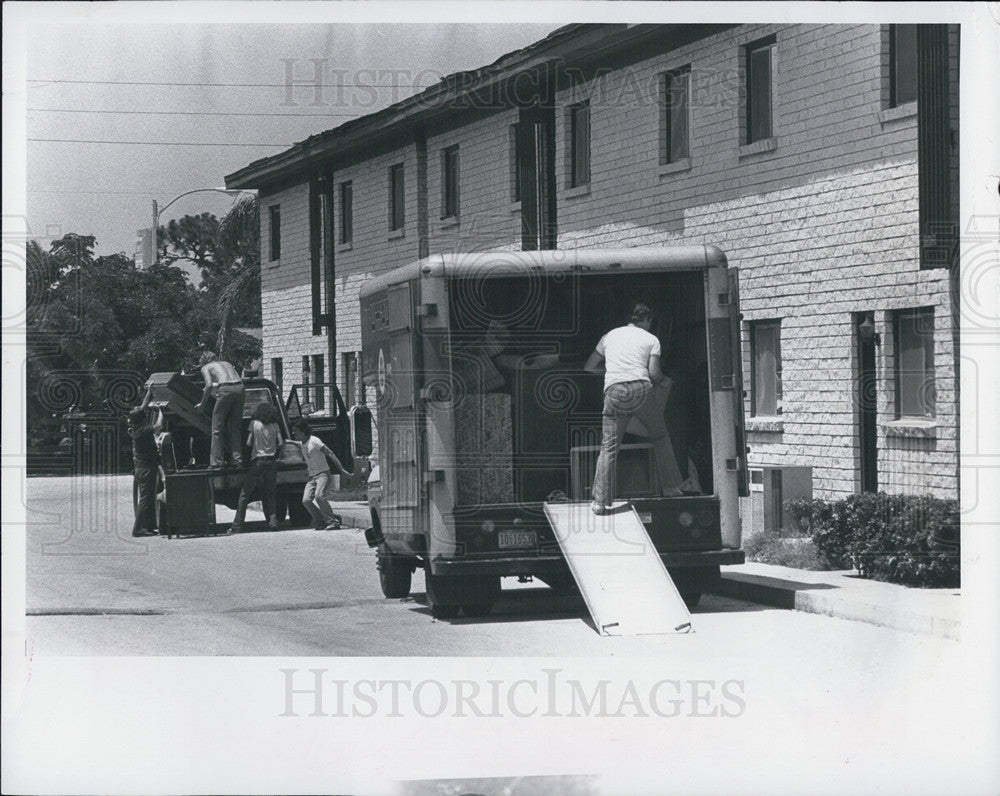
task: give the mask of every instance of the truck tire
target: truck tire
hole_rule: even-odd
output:
[[[425,587],[428,605],[434,618],[454,618],[462,610],[468,617],[480,617],[488,615],[500,592],[500,576],[442,576],[431,573],[429,563],[425,567]]]
[[[475,586],[467,592],[462,604],[462,611],[466,617],[487,617],[491,612],[494,604],[499,596],[501,589],[499,576],[475,577]]]
[[[410,594],[414,561],[411,557],[392,554],[384,543],[376,549],[377,564],[382,592],[386,598],[405,598]]]

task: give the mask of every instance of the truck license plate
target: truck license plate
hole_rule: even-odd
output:
[[[515,548],[535,547],[537,543],[537,536],[535,531],[526,531],[522,530],[514,531],[498,531],[498,544],[500,549]]]

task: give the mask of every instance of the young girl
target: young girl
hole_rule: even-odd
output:
[[[260,489],[262,506],[270,530],[277,530],[276,503],[277,456],[279,445],[284,441],[278,424],[278,413],[270,403],[262,403],[254,408],[247,443],[251,449],[251,464],[244,481],[240,495],[237,509],[231,532],[236,533],[242,532],[248,502],[256,491]]]

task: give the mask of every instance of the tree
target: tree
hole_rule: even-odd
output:
[[[254,195],[242,198],[224,218],[220,226],[219,236],[220,250],[226,260],[232,264],[226,275],[228,279],[220,289],[218,295],[219,320],[218,349],[221,355],[232,343],[232,330],[235,325],[261,326],[261,270],[260,247],[259,204],[258,198]]]

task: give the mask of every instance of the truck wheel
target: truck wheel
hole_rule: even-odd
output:
[[[433,617],[437,619],[452,618],[457,616],[461,607],[462,592],[460,587],[461,577],[435,575],[431,573],[429,562],[425,566],[425,589],[428,606]]]
[[[462,605],[462,611],[468,617],[484,617],[489,615],[495,602],[499,596],[501,589],[499,575],[483,578],[474,578],[466,592]]]
[[[376,554],[381,588],[385,598],[404,598],[410,594],[413,566],[413,561],[411,557],[392,554],[384,543],[377,548]]]

